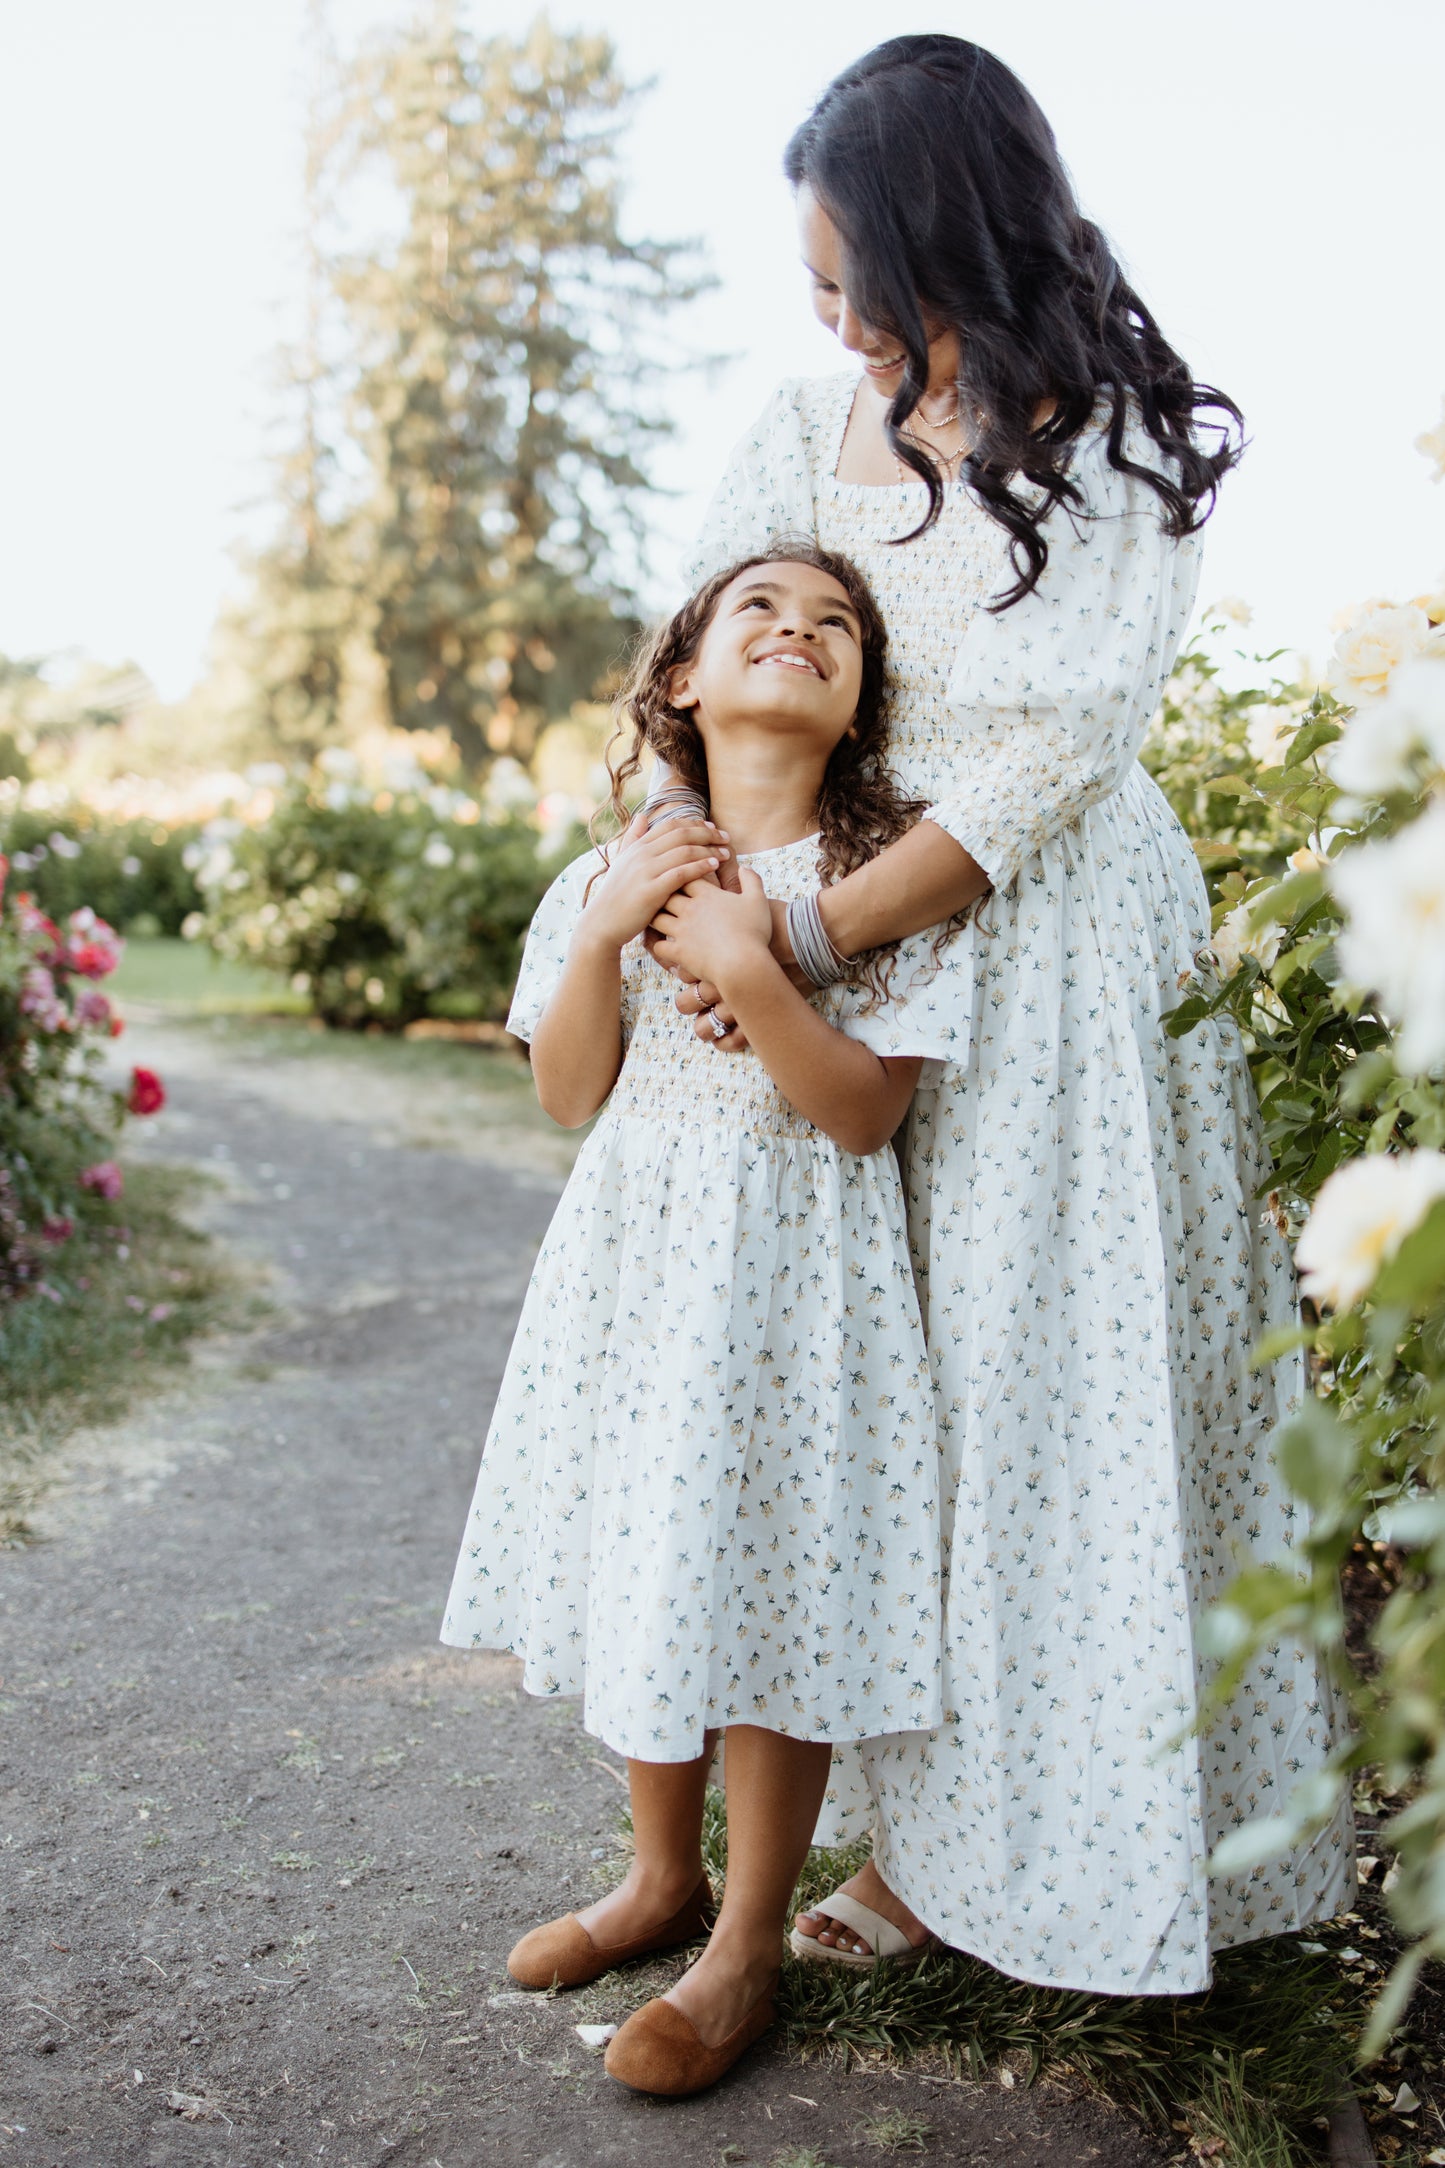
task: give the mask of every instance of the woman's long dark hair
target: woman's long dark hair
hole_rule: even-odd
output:
[[[1110,464],[1156,490],[1166,531],[1181,536],[1201,526],[1242,446],[1242,416],[1232,399],[1194,379],[1128,283],[1102,231],[1083,216],[1045,115],[1019,79],[989,51],[949,35],[900,36],[881,44],[836,78],[788,144],[783,165],[792,185],[809,187],[839,232],[845,257],[848,300],[865,323],[897,339],[906,355],[905,376],[885,423],[894,453],[927,484],[928,512],[904,542],[928,530],[943,508],[943,484],[934,460],[901,430],[927,388],[929,335],[950,326],[960,338],[960,407],[973,440],[962,469],[977,496],[1009,536],[1015,582],[992,606],[1003,609],[1033,591],[1048,560],[1042,525],[1059,504],[1082,513],[1085,499],[1068,472],[1077,440],[1102,407]],[[1158,467],[1128,457],[1124,432],[1135,415],[1162,455]],[[1034,413],[1049,403],[1054,411],[1036,430]]]

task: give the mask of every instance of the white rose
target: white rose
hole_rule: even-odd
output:
[[[1390,840],[1349,850],[1333,862],[1330,884],[1347,917],[1337,945],[1342,972],[1351,983],[1376,994],[1398,1031],[1395,1054],[1402,1069],[1419,1072],[1445,1062],[1445,803],[1438,802]]]
[[[1229,912],[1212,934],[1210,944],[1221,979],[1232,978],[1246,957],[1253,957],[1266,971],[1277,958],[1283,936],[1283,928],[1273,921],[1266,921],[1257,928],[1251,924],[1253,904],[1242,903]]]
[[[423,862],[430,867],[440,869],[450,867],[454,861],[455,854],[452,848],[441,835],[435,835],[428,840],[422,854]]]
[[[1425,611],[1412,604],[1398,605],[1371,601],[1352,616],[1338,636],[1328,672],[1329,682],[1340,701],[1348,706],[1383,695],[1398,664],[1419,654],[1431,637],[1431,625]]]
[[[1445,1154],[1423,1149],[1397,1155],[1377,1155],[1351,1161],[1331,1175],[1321,1188],[1295,1250],[1304,1293],[1317,1302],[1338,1309],[1349,1308],[1372,1285],[1381,1268],[1445,1192]]]
[[[1367,798],[1412,785],[1411,759],[1417,751],[1423,751],[1434,767],[1445,767],[1445,651],[1427,651],[1397,668],[1382,699],[1368,702],[1353,715],[1342,736],[1331,749],[1327,764],[1333,780],[1345,791]]]
[[[1434,464],[1434,481],[1445,479],[1445,400],[1442,400],[1442,420],[1435,430],[1424,432],[1415,439],[1415,448]]]
[[[1265,768],[1283,766],[1291,742],[1299,726],[1299,716],[1270,704],[1261,704],[1250,711],[1246,737],[1247,748],[1258,765]]]
[[[1252,622],[1252,609],[1244,599],[1235,595],[1228,595],[1217,600],[1209,614],[1247,628]]]
[[[1437,628],[1445,623],[1445,569],[1436,576],[1432,588],[1412,599],[1414,606],[1423,610]]]

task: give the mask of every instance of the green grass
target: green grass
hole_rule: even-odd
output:
[[[123,1010],[128,1000],[171,1014],[216,1015],[304,1015],[309,1007],[306,998],[293,992],[282,975],[218,958],[203,944],[169,937],[143,938],[129,937],[121,963],[109,985]]]
[[[1031,1986],[962,1953],[940,1951],[913,1967],[860,1972],[818,1963],[786,1964],[778,2008],[785,2038],[796,2055],[898,2060],[937,2055],[956,2071],[979,2080],[1004,2066],[1029,2083],[1045,2072],[1073,2077],[1163,2132],[1183,2122],[1201,2139],[1222,2138],[1221,2168],[1295,2168],[1319,2158],[1312,2124],[1334,2106],[1341,2071],[1351,2067],[1371,1996],[1367,1987],[1350,1983],[1332,1952],[1279,1936],[1218,1956],[1211,1990],[1194,1996],[1108,1996]],[[857,1870],[870,1851],[866,1841],[841,1851],[811,1851],[792,1908],[808,1906]],[[708,1794],[704,1833],[704,1863],[720,1891],[726,1864],[726,1816],[722,1794]]]
[[[6,1384],[0,1408],[0,1543],[22,1543],[29,1533],[27,1515],[44,1485],[46,1457],[80,1426],[116,1420],[184,1361],[194,1336],[241,1317],[246,1302],[240,1278],[211,1240],[181,1218],[181,1208],[205,1178],[186,1166],[128,1164],[125,1194],[114,1224],[74,1234],[49,1266],[48,1279],[59,1300],[37,1292],[0,1310],[0,1369]]]

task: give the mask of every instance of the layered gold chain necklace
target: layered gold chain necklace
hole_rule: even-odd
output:
[[[921,450],[937,459],[943,469],[946,482],[958,480],[958,471],[970,448],[966,440],[954,451],[950,452],[930,438],[923,438],[912,425],[912,415],[900,425],[900,432]],[[930,431],[945,429],[960,424],[960,409],[957,401],[950,415],[935,418],[923,415],[923,419]],[[894,457],[900,483],[918,479],[895,452]],[[921,409],[915,409],[915,414],[921,413]]]

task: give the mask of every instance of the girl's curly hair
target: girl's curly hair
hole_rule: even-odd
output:
[[[723,592],[743,573],[772,563],[804,564],[829,575],[843,588],[859,617],[862,666],[859,699],[852,732],[841,739],[828,760],[818,802],[819,880],[826,885],[856,870],[913,827],[925,811],[924,802],[904,796],[884,760],[887,734],[887,633],[878,605],[860,569],[847,557],[822,549],[812,539],[784,539],[715,573],[639,650],[618,702],[616,728],[606,751],[612,783],[610,810],[621,827],[628,821],[627,786],[640,775],[644,750],[650,748],[679,782],[707,799],[709,791],[705,746],[693,715],[673,708],[669,697],[671,674],[695,659]],[[895,952],[890,948],[870,951],[852,959],[849,976],[868,988],[875,1001],[888,995]],[[934,929],[933,958],[935,966],[944,943],[970,914],[965,912]],[[613,759],[620,740],[627,741],[620,758]]]
[[[695,659],[723,592],[744,572],[773,563],[805,564],[833,578],[845,591],[860,620],[862,675],[853,732],[841,739],[828,761],[818,805],[820,879],[827,884],[855,870],[908,830],[921,815],[922,805],[903,796],[885,763],[886,630],[876,602],[860,570],[847,558],[801,540],[781,541],[714,574],[640,649],[618,702],[616,729],[608,747],[612,811],[621,825],[630,817],[624,793],[640,772],[646,747],[668,766],[678,782],[708,797],[707,761],[702,737],[692,714],[672,708],[668,691],[672,674]],[[619,760],[613,757],[620,740],[628,741]]]

